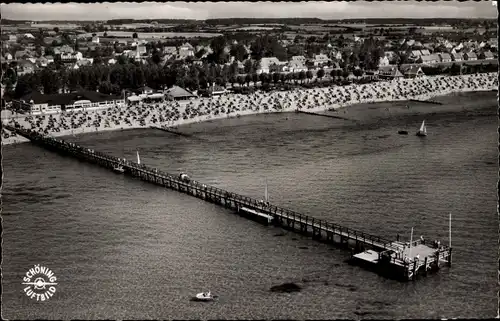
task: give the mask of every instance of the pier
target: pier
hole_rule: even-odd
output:
[[[217,204],[238,213],[245,212],[246,216],[250,215],[259,218],[263,218],[277,226],[300,233],[329,244],[333,244],[351,251],[351,262],[365,266],[389,277],[405,280],[414,280],[419,275],[438,270],[443,262],[451,264],[451,248],[446,246],[426,245],[420,240],[410,243],[405,243],[374,235],[309,216],[252,198],[227,191],[195,181],[184,175],[177,175],[164,172],[156,168],[152,168],[145,165],[122,159],[59,139],[42,135],[32,130],[4,125],[6,129],[17,133],[37,145],[60,154],[70,156],[93,163],[105,168],[112,170],[117,167],[123,168],[123,174],[137,178],[167,188],[196,197],[205,201]]]
[[[422,100],[410,99],[410,101],[414,102],[425,103],[430,104],[441,105],[444,103],[440,102],[431,100]]]
[[[191,135],[180,132],[164,126],[160,127],[161,126],[150,126],[151,129],[155,129],[174,134],[185,137],[191,137]]]
[[[335,115],[322,114],[318,113],[310,112],[297,109],[296,112],[299,113],[311,115],[315,116],[319,116],[331,118],[340,119],[350,121],[357,122],[357,120],[355,120],[339,116]]]

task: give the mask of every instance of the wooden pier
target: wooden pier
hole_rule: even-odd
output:
[[[440,102],[431,100],[422,100],[410,99],[410,101],[415,102],[431,104],[441,105],[444,103]]]
[[[296,112],[299,113],[311,115],[316,116],[320,116],[330,118],[340,119],[350,121],[357,122],[357,120],[355,120],[339,116],[335,115],[323,114],[313,112],[305,111],[297,109]]]
[[[150,126],[150,128],[160,130],[166,132],[167,132],[181,136],[186,137],[191,137],[191,135],[180,132],[164,126],[163,127],[155,126]]]
[[[190,195],[206,201],[220,205],[239,213],[243,207],[247,215],[257,212],[261,218],[267,219],[272,218],[272,223],[283,228],[311,236],[315,239],[349,249],[351,253],[351,261],[360,263],[376,270],[382,274],[404,280],[412,280],[419,274],[424,274],[429,271],[439,269],[441,262],[446,262],[451,266],[451,248],[445,246],[439,247],[432,247],[422,244],[418,241],[412,243],[414,256],[422,256],[417,260],[408,260],[408,255],[404,253],[409,249],[406,244],[346,227],[309,216],[252,198],[213,187],[179,175],[169,174],[158,169],[115,157],[62,140],[42,135],[32,130],[4,125],[6,129],[13,131],[24,137],[29,139],[32,143],[61,154],[70,156],[111,169],[121,166],[124,174]]]

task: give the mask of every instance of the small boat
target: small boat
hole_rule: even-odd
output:
[[[193,298],[197,301],[211,301],[215,299],[215,296],[212,295],[210,291],[206,292],[204,292],[196,294],[195,298]]]
[[[424,137],[427,136],[426,128],[425,124],[425,120],[424,120],[421,125],[420,129],[417,131],[416,136]]]
[[[113,166],[113,171],[115,171],[117,173],[124,173],[125,171],[123,167],[124,166],[118,165],[114,167]]]
[[[137,164],[140,164],[140,159],[138,151],[136,151],[137,155]]]
[[[399,129],[398,134],[403,135],[408,135],[408,131],[404,130],[400,130]]]

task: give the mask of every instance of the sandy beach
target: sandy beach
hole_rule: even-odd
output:
[[[84,133],[137,128],[147,128],[151,126],[163,126],[174,127],[197,122],[262,113],[291,112],[299,109],[311,112],[319,112],[346,107],[350,105],[384,102],[414,100],[427,100],[437,96],[441,96],[459,92],[490,91],[498,88],[497,72],[456,76],[438,76],[379,82],[361,85],[335,86],[323,88],[303,89],[285,92],[279,91],[268,93],[258,92],[250,95],[234,94],[210,98],[203,98],[182,102],[172,102],[145,104],[120,108],[116,107],[106,109],[88,110],[77,112],[64,112],[60,114],[28,115],[20,117],[11,117],[1,118],[4,124],[15,125],[34,130],[46,135],[55,136],[77,135]],[[2,145],[24,142],[28,141],[2,128]]]

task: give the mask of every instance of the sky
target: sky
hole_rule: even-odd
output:
[[[381,2],[377,1],[371,2],[360,1],[348,2],[332,2],[310,1],[306,2],[181,2],[160,3],[150,2],[135,3],[131,2],[111,3],[97,3],[83,4],[71,3],[23,4],[17,3],[1,4],[1,12],[2,18],[16,20],[102,20],[130,18],[139,19],[182,19],[243,18],[316,17],[326,19],[371,18],[496,18],[498,11],[489,0],[478,2],[472,1],[460,2],[456,1],[422,2],[413,1]]]

